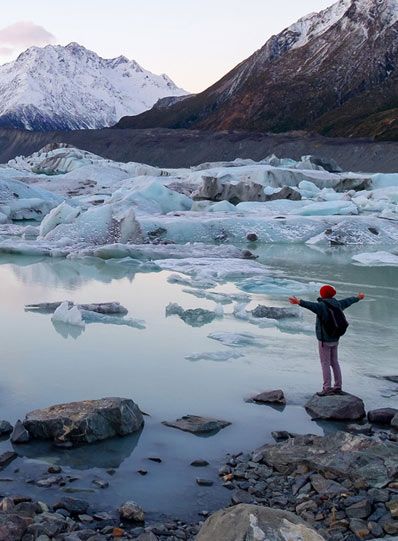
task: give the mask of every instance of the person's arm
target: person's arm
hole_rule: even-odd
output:
[[[299,299],[294,296],[289,298],[289,301],[291,304],[298,305],[311,311],[317,315],[320,315],[321,311],[321,307],[318,302],[312,302]]]
[[[357,296],[344,299],[340,300],[339,303],[341,309],[344,310],[348,308],[355,303],[356,303],[365,298],[365,294],[360,292]]]

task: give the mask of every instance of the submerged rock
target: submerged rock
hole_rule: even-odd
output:
[[[241,504],[234,507],[221,510],[214,514],[204,523],[197,536],[196,541],[242,541],[246,540],[261,541],[268,539],[275,541],[297,540],[306,541],[323,541],[323,537],[304,523],[301,519],[294,514],[286,511],[248,504]]]
[[[104,398],[98,400],[75,402],[65,404],[55,405],[48,408],[35,410],[27,414],[23,424],[33,439],[51,439],[62,442],[81,443],[89,443],[117,436],[122,436],[136,432],[143,426],[144,420],[141,412],[136,404],[131,399],[119,398]]]
[[[259,394],[255,396],[250,399],[254,402],[262,404],[273,404],[286,405],[286,400],[284,394],[282,390],[269,390],[271,391],[266,391]]]
[[[226,421],[217,419],[191,415],[187,415],[173,422],[168,421],[164,421],[162,424],[169,427],[176,428],[183,431],[189,432],[193,434],[200,434],[213,433],[217,432],[226,427],[232,423]]]
[[[341,395],[334,395],[322,396],[314,395],[304,407],[313,419],[318,419],[348,421],[361,419],[366,416],[363,400],[351,394],[346,393]]]
[[[293,309],[277,307],[270,307],[263,305],[258,305],[252,312],[253,317],[260,318],[265,318],[278,320],[288,318],[296,318],[300,316],[297,311]]]
[[[369,411],[367,415],[369,422],[382,425],[391,425],[391,421],[393,420],[394,416],[398,414],[398,409],[394,408],[382,408]]]

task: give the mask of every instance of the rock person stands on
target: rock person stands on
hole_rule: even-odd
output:
[[[349,325],[344,315],[344,311],[353,304],[365,298],[365,294],[360,292],[357,296],[339,300],[335,299],[336,289],[330,285],[325,285],[320,290],[320,297],[317,302],[311,302],[299,299],[294,296],[289,298],[289,302],[294,305],[298,305],[311,311],[316,314],[316,335],[319,342],[319,352],[323,376],[323,390],[316,394],[323,396],[342,393],[342,374],[338,359],[338,348],[339,340],[345,333]],[[333,371],[334,381],[334,385],[332,388],[332,382],[331,371]]]

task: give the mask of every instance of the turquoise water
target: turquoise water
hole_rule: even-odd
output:
[[[320,388],[320,369],[312,327],[313,316],[306,312],[301,324],[305,332],[257,327],[232,315],[232,305],[225,305],[225,317],[202,327],[191,327],[176,317],[165,317],[165,308],[172,301],[185,307],[214,309],[216,303],[184,293],[182,286],[168,283],[169,272],[134,273],[134,266],[121,263],[111,264],[97,260],[75,261],[11,257],[0,260],[0,330],[1,342],[0,417],[13,422],[33,409],[68,401],[114,396],[132,397],[148,415],[142,434],[69,451],[60,451],[47,444],[31,444],[15,447],[21,457],[0,474],[0,479],[14,478],[0,483],[0,493],[30,491],[49,501],[56,497],[56,489],[41,489],[25,483],[46,471],[49,463],[57,463],[81,478],[69,486],[91,491],[82,494],[105,507],[117,504],[126,499],[134,499],[150,512],[189,517],[204,509],[211,510],[229,501],[230,493],[217,483],[217,470],[225,453],[249,450],[270,440],[272,430],[322,433],[325,427],[311,421],[302,407],[307,397]],[[363,397],[368,408],[386,405],[398,407],[397,386],[375,376],[397,374],[398,268],[360,268],[350,263],[351,252],[339,248],[324,252],[301,246],[261,246],[256,249],[260,262],[292,282],[333,282],[343,297],[365,291],[367,300],[349,309],[350,329],[340,347],[346,389]],[[62,326],[54,327],[50,315],[25,312],[25,304],[69,299],[80,303],[118,301],[128,308],[131,316],[146,321],[146,329],[92,323],[81,332]],[[189,361],[184,356],[194,353],[223,351],[231,349],[207,337],[212,332],[249,332],[264,337],[266,346],[235,348],[244,356],[227,362]],[[171,420],[186,414],[210,416],[228,420],[233,424],[210,438],[201,438],[163,426],[162,420]],[[244,399],[255,393],[272,388],[283,388],[289,404],[283,410],[246,403]],[[266,293],[252,293],[253,307],[258,303],[287,306],[286,293],[267,278]],[[216,483],[213,488],[199,488],[194,481],[196,477],[212,478]],[[188,464],[197,457],[208,460],[211,466],[197,471]],[[103,490],[93,488],[93,478],[109,480],[110,488]],[[220,285],[218,291],[233,293],[240,291],[236,284]],[[153,464],[147,458],[154,455],[162,457],[162,464]],[[10,448],[8,439],[0,442],[0,453]],[[142,467],[150,471],[144,478],[135,472]],[[105,471],[110,468],[116,469],[113,476]]]

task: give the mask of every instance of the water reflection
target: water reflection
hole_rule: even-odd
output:
[[[12,449],[21,457],[39,460],[51,464],[56,464],[78,470],[88,470],[93,468],[110,469],[117,469],[128,458],[130,458],[138,444],[142,430],[134,434],[123,437],[109,439],[104,441],[80,446],[69,449],[61,449],[46,441],[43,442],[37,441],[22,445],[14,445]]]

